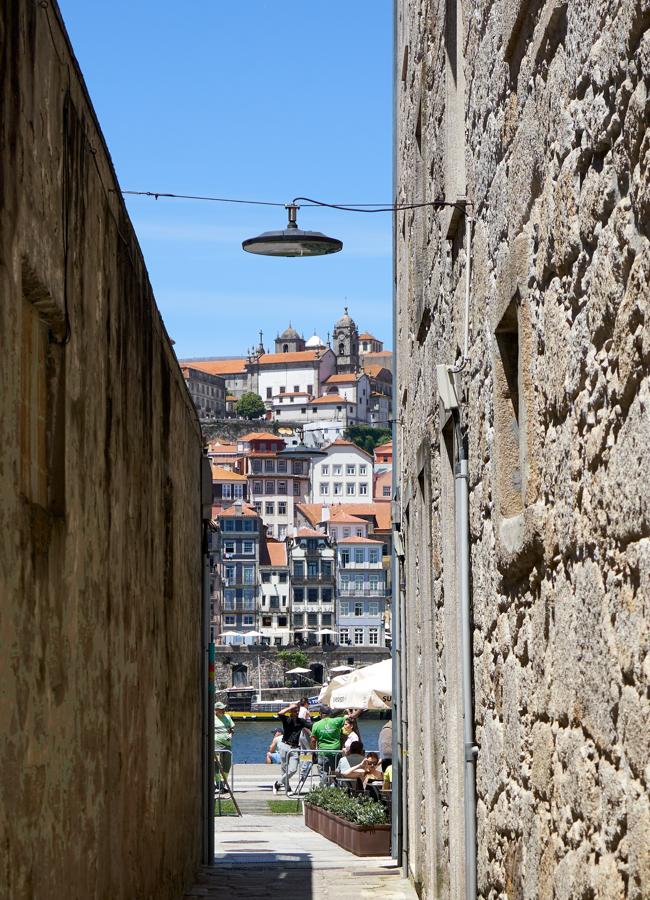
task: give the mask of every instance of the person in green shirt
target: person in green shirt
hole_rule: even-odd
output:
[[[342,728],[346,720],[355,719],[361,714],[362,710],[347,713],[340,715],[335,711],[326,707],[321,707],[320,712],[321,718],[312,726],[311,745],[312,749],[316,749],[328,751],[341,751],[341,738]],[[332,752],[319,754],[318,761],[322,784],[327,784],[330,780],[331,773],[335,771],[338,760],[337,754]]]
[[[231,769],[232,761],[232,753],[222,751],[232,751],[232,738],[235,726],[233,720],[226,712],[227,706],[222,702],[216,702],[215,707],[214,740],[215,756],[215,783],[218,790],[224,790],[223,783],[224,779],[219,772],[219,764],[226,779]]]

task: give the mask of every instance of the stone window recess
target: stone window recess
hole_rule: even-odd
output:
[[[20,321],[20,408],[19,412],[20,480],[21,492],[28,501],[53,515],[62,515],[64,511],[65,489],[65,384],[64,347],[61,341],[65,328],[60,311],[46,290],[36,278],[25,261],[23,267],[23,298]]]
[[[521,514],[526,504],[526,474],[528,462],[525,383],[524,368],[531,361],[524,359],[522,341],[523,307],[517,290],[495,329],[494,385],[496,481],[498,498],[498,511],[502,517],[507,518]]]

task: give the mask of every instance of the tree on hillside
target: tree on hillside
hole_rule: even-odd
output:
[[[261,397],[257,394],[253,392],[249,392],[243,394],[237,403],[236,407],[238,415],[243,418],[252,419],[260,418],[265,413],[265,406]]]
[[[383,443],[390,441],[392,437],[391,431],[386,428],[380,428],[364,425],[352,425],[345,431],[345,437],[359,446],[371,454],[376,447]]]

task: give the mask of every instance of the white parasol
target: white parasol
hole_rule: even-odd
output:
[[[296,667],[284,673],[288,675],[295,674],[311,674],[311,671],[312,670],[300,667]]]
[[[389,659],[336,677],[326,686],[321,690],[318,700],[321,705],[329,706],[336,709],[352,708],[373,710],[390,708],[392,697],[392,660]]]

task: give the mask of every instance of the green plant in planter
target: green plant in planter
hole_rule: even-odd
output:
[[[355,824],[368,826],[373,825],[387,824],[388,820],[387,811],[383,804],[364,795],[350,795],[343,789],[333,786],[318,787],[310,792],[303,798],[305,802],[329,812]]]

